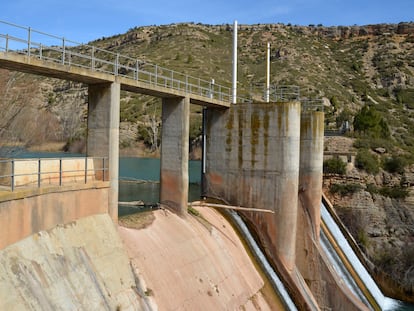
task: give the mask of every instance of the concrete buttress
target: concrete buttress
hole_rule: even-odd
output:
[[[160,203],[168,207],[181,216],[186,216],[188,200],[188,180],[189,126],[190,101],[188,97],[181,98],[164,98],[162,102],[162,132],[160,184]]]
[[[88,122],[87,145],[87,155],[90,157],[108,157],[108,170],[105,179],[109,179],[110,183],[110,187],[108,207],[108,212],[112,219],[117,223],[118,217],[118,189],[119,167],[119,124],[120,102],[120,84],[115,82],[113,83],[91,84],[88,89]],[[96,168],[103,164],[96,162]]]

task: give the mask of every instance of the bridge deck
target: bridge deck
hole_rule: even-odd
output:
[[[163,87],[159,82],[155,83],[144,82],[139,80],[135,80],[124,76],[95,71],[88,68],[77,67],[75,66],[42,60],[35,57],[13,53],[0,52],[0,68],[29,73],[39,75],[89,84],[93,84],[119,82],[122,90],[149,95],[161,98],[184,97],[188,96],[190,99],[190,103],[210,107],[218,107],[227,108],[231,104],[227,101],[221,100],[202,95],[198,95],[194,93],[172,88],[170,83],[167,79]]]

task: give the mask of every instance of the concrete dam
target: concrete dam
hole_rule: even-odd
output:
[[[133,62],[122,63],[119,55],[100,69],[94,53],[81,56],[90,62],[90,68],[78,67],[65,45],[45,57],[47,51],[39,52],[39,46],[32,48],[30,38],[24,41],[29,47],[24,51],[13,51],[8,43],[13,37],[3,34],[7,44],[0,51],[0,67],[8,69],[88,83],[89,96],[88,111],[87,157],[80,160],[85,176],[80,183],[63,171],[59,162],[58,184],[42,169],[51,163],[37,164],[23,174],[33,174],[38,177],[24,182],[19,180],[15,170],[28,168],[23,164],[9,159],[2,167],[0,202],[0,309],[13,310],[278,310],[289,309],[282,298],[276,298],[265,289],[266,279],[252,262],[239,237],[227,220],[215,210],[200,206],[196,218],[188,213],[188,157],[189,105],[195,104],[204,106],[203,196],[232,206],[249,208],[240,213],[259,243],[268,261],[280,279],[297,310],[381,310],[381,305],[368,294],[362,299],[348,288],[334,269],[320,242],[322,222],[321,217],[324,114],[293,100],[268,103],[230,103],[222,91],[215,92],[208,83],[204,87],[201,80],[194,84],[188,76],[184,81],[174,79],[156,66],[155,72],[145,71]],[[160,184],[160,204],[165,209],[154,212],[155,217],[139,230],[118,226],[119,95],[121,89],[143,93],[162,98],[162,138]],[[367,292],[364,285],[357,285],[362,292]],[[139,80],[142,75],[149,76],[144,80]]]

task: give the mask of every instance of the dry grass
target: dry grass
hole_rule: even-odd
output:
[[[147,212],[142,212],[129,215],[121,216],[118,221],[119,225],[127,228],[139,230],[144,229],[152,224],[155,219],[155,217],[153,213],[153,211],[145,211]]]

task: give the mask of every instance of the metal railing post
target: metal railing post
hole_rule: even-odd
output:
[[[41,160],[39,157],[38,162],[38,188],[40,188],[41,180]]]
[[[62,38],[62,63],[64,66],[65,62],[65,38]]]
[[[30,58],[31,54],[30,56],[31,53],[30,51],[31,43],[31,29],[29,26],[28,31],[28,44],[27,42],[28,46],[28,50],[27,54]]]
[[[102,179],[103,177],[102,181],[105,181],[105,159],[103,156],[102,161],[103,161],[102,166],[102,177],[103,175]]]
[[[135,80],[139,80],[139,60],[136,60],[136,69],[135,76]]]
[[[15,177],[15,164],[13,158],[11,161],[11,189],[12,193],[14,191]]]
[[[62,158],[59,158],[59,186],[62,186]]]
[[[42,57],[42,51],[43,53],[42,49],[43,47],[41,43],[39,46],[39,57],[41,61]]]
[[[9,37],[8,33],[6,36],[6,54],[8,51]]]
[[[155,85],[158,85],[158,65],[155,65]]]
[[[85,179],[85,184],[87,183],[87,179],[88,167],[87,162],[88,164],[88,159],[89,158],[85,157],[85,176],[84,181]]]
[[[96,47],[92,46],[91,58],[91,62],[92,70],[95,70],[95,55],[94,57],[95,53],[95,48]]]
[[[119,58],[119,53],[117,53],[116,56],[114,67],[114,74],[117,75],[118,75]]]

